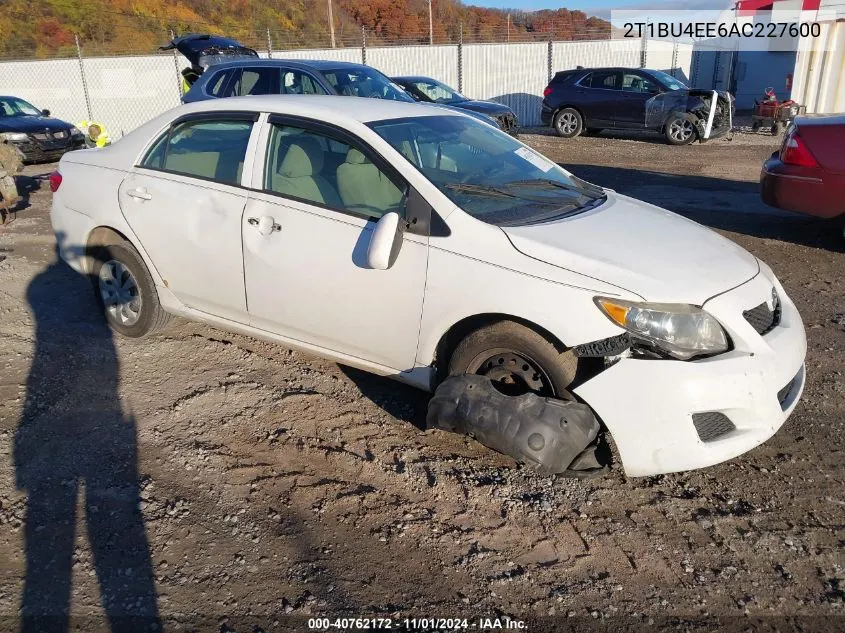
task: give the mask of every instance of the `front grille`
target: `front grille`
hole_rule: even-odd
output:
[[[766,302],[762,303],[754,308],[744,311],[743,315],[747,322],[761,335],[765,335],[777,326],[780,322],[781,310],[781,304],[778,296],[774,289],[772,290],[773,299],[773,307],[770,309]]]
[[[704,442],[712,441],[728,433],[736,428],[729,418],[720,412],[705,412],[703,413],[696,413],[692,415],[693,422],[700,439]]]
[[[499,125],[502,130],[510,134],[517,126],[517,121],[514,115],[509,113],[505,113],[497,116],[496,118]]]

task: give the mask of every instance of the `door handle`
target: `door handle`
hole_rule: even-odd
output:
[[[267,216],[262,216],[257,218],[253,217],[247,218],[247,221],[250,225],[258,228],[260,234],[265,236],[275,232],[281,231],[282,226],[275,222],[274,218]]]
[[[127,195],[137,199],[146,201],[151,200],[152,196],[145,189],[141,188],[138,188],[127,191]]]

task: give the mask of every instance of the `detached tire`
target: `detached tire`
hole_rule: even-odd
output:
[[[517,396],[527,392],[534,392],[541,396],[573,399],[568,389],[576,375],[577,359],[571,351],[561,353],[545,337],[526,327],[512,321],[500,321],[471,332],[458,344],[451,356],[448,367],[448,375],[476,374],[488,376],[501,393]]]
[[[128,243],[94,247],[88,253],[94,262],[91,277],[94,292],[108,324],[114,331],[131,338],[142,338],[163,327],[169,319],[169,315],[161,307],[155,286],[147,268],[137,251]]]
[[[697,134],[695,125],[696,119],[691,113],[673,113],[667,120],[665,127],[665,135],[668,143],[675,146],[686,145],[692,142],[697,138]]]
[[[564,138],[574,138],[581,134],[583,130],[583,119],[580,113],[573,108],[564,108],[557,113],[554,118],[554,127],[557,134]]]

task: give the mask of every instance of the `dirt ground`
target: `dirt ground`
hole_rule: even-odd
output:
[[[677,211],[716,228],[770,264],[800,309],[808,333],[807,387],[796,411],[772,440],[743,456],[703,471],[628,480],[618,464],[603,478],[585,481],[538,476],[466,438],[423,429],[427,396],[402,385],[267,343],[177,319],[155,338],[138,342],[111,336],[98,317],[87,281],[54,260],[49,218],[48,165],[30,166],[25,171],[26,206],[0,237],[0,404],[0,628],[17,629],[19,613],[56,615],[70,597],[73,627],[87,631],[106,628],[105,611],[149,617],[115,623],[115,631],[137,630],[161,617],[165,630],[238,631],[308,630],[307,615],[390,617],[410,631],[423,628],[402,618],[470,618],[467,626],[480,628],[477,618],[500,616],[529,620],[529,630],[650,630],[661,625],[713,631],[712,616],[741,630],[845,630],[845,558],[843,552],[845,413],[845,288],[843,242],[829,225],[765,208],[758,200],[759,165],[779,143],[769,136],[740,134],[733,139],[675,149],[654,138],[578,138],[526,135],[522,139],[586,179]]]

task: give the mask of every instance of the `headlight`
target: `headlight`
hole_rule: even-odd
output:
[[[26,133],[12,132],[5,133],[0,133],[0,139],[11,142],[26,141],[28,137]]]
[[[793,116],[793,117],[798,115],[798,107],[796,106],[792,106],[790,109],[790,115]]]
[[[72,127],[70,131],[71,136],[77,137],[78,136],[83,136],[83,132],[76,127]]]
[[[662,351],[674,358],[686,360],[699,355],[720,353],[729,349],[728,340],[724,330],[717,320],[699,307],[685,304],[672,304],[640,303],[602,297],[597,297],[593,300],[606,316],[630,333],[634,342],[639,342]]]

